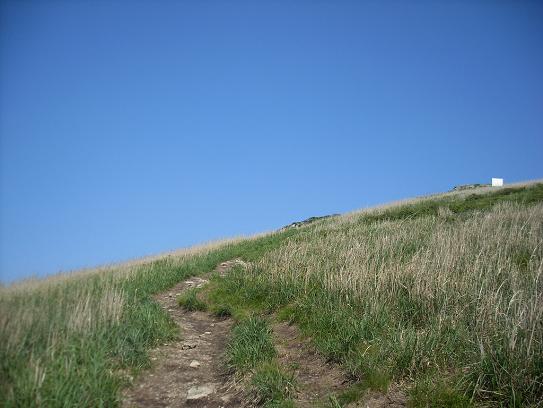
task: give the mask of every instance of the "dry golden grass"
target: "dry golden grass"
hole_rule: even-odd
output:
[[[543,179],[538,179],[536,180],[525,181],[507,184],[501,187],[484,186],[470,189],[431,194],[423,196],[407,198],[370,207],[357,209],[346,213],[340,216],[340,218],[348,218],[359,215],[385,211],[394,208],[418,203],[430,200],[439,200],[445,198],[464,198],[467,196],[474,194],[482,194],[480,195],[490,194],[508,189],[515,189],[532,186],[543,183]]]
[[[500,203],[489,211],[455,215],[447,207],[439,208],[437,215],[364,223],[362,215],[377,214],[386,210],[378,209],[336,218],[323,222],[264,257],[254,268],[266,272],[266,277],[276,286],[299,286],[303,293],[314,292],[315,287],[323,287],[324,293],[339,294],[345,304],[357,304],[363,312],[359,319],[376,319],[396,328],[390,336],[395,338],[380,338],[383,366],[387,360],[386,353],[401,352],[403,338],[412,336],[419,350],[413,354],[410,365],[413,369],[423,360],[436,367],[445,364],[455,365],[454,359],[462,364],[461,370],[472,383],[474,395],[484,396],[486,391],[507,394],[507,390],[523,388],[529,394],[541,389],[541,366],[543,350],[543,203],[527,207],[514,203]],[[454,335],[441,336],[448,331]]]
[[[174,250],[121,262],[109,264],[91,268],[85,268],[72,271],[54,274],[41,278],[32,277],[13,282],[12,284],[5,286],[0,286],[0,296],[8,296],[14,293],[27,291],[42,290],[48,286],[61,284],[78,279],[85,279],[92,276],[99,275],[109,276],[114,273],[116,279],[123,280],[128,276],[136,271],[141,267],[152,263],[156,261],[167,259],[174,264],[181,264],[195,255],[204,255],[216,250],[227,245],[232,245],[239,242],[250,239],[254,239],[268,235],[270,231],[249,236],[241,236],[221,239]]]

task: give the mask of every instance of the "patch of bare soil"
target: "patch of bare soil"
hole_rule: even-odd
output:
[[[347,408],[403,408],[407,406],[406,403],[407,399],[405,394],[397,384],[391,384],[386,393],[375,391],[370,391],[359,401],[347,405]]]
[[[329,394],[341,392],[349,387],[349,381],[345,373],[336,365],[329,363],[312,348],[308,340],[303,338],[299,330],[296,326],[284,322],[274,324],[273,328],[278,354],[278,359],[282,367],[293,369],[298,387],[298,392],[294,401],[297,407],[315,407],[325,402]]]
[[[298,392],[294,400],[296,407],[312,407],[327,406],[330,395],[338,395],[347,390],[353,384],[345,372],[336,364],[328,362],[312,348],[309,340],[303,337],[296,326],[282,322],[273,324],[274,337],[280,364],[287,370],[293,370],[298,386]],[[406,406],[406,396],[397,385],[391,385],[386,393],[375,391],[368,391],[359,401],[348,404],[347,408],[402,408]]]
[[[230,377],[224,370],[222,362],[222,355],[233,323],[231,319],[219,319],[208,313],[199,311],[191,312],[184,311],[177,303],[177,297],[186,290],[193,287],[199,287],[207,283],[207,278],[193,277],[177,285],[166,292],[156,296],[156,301],[166,310],[181,329],[181,340],[164,344],[151,352],[153,367],[138,378],[131,387],[124,391],[122,407],[236,407],[243,406],[240,393],[231,386]],[[223,274],[240,261],[235,260],[223,263],[217,267],[216,272]]]

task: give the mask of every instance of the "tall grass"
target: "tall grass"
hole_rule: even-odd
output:
[[[264,309],[283,308],[282,313],[301,326],[322,352],[345,365],[354,376],[381,384],[380,378],[406,378],[415,382],[419,379],[444,386],[433,390],[437,399],[450,394],[450,401],[484,401],[511,406],[537,405],[543,402],[543,187],[539,185],[510,191],[501,190],[493,194],[427,201],[328,220],[306,229],[263,257],[249,272],[233,274],[225,284],[248,302],[258,300]]]
[[[265,320],[256,316],[251,316],[242,320],[234,327],[231,339],[227,347],[226,353],[228,365],[233,369],[240,372],[255,368],[259,363],[271,361],[276,356],[276,351],[273,344],[271,328]]]
[[[296,390],[296,384],[293,373],[287,374],[276,360],[277,351],[274,345],[272,331],[267,320],[255,315],[242,317],[235,325],[226,349],[226,364],[230,369],[244,377],[246,385],[250,377],[247,396],[259,405],[266,407],[278,407],[291,408],[295,406],[291,399],[294,395]]]

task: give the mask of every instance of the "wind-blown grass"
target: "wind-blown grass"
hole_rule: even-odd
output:
[[[332,219],[304,229],[275,250],[269,252],[248,271],[236,271],[222,283],[235,305],[246,303],[260,310],[279,310],[281,316],[299,324],[323,353],[346,366],[353,376],[380,384],[389,379],[407,379],[414,384],[413,400],[422,403],[421,390],[444,405],[483,402],[513,406],[534,406],[543,402],[543,185],[502,191],[478,196],[447,197]],[[443,384],[439,387],[423,387],[428,383]]]

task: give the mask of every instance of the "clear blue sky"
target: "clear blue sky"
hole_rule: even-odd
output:
[[[217,238],[269,230],[309,216],[346,211],[396,199],[446,190],[459,183],[488,182],[492,175],[514,181],[543,177],[543,3],[526,1],[246,1],[34,1],[0,2],[0,274],[4,283],[34,274],[41,275],[143,256]]]

